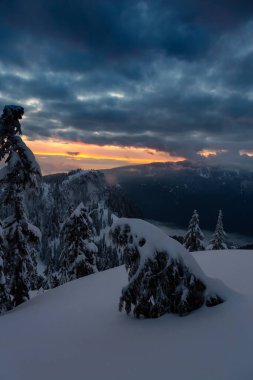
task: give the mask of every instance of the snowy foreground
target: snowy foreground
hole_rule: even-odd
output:
[[[63,380],[67,379],[108,380],[147,380],[151,379],[190,380],[253,380],[253,362],[252,358],[253,332],[253,251],[222,251],[220,252],[203,252],[193,254],[206,274],[223,280],[225,284],[237,292],[227,302],[212,308],[203,307],[185,317],[179,317],[175,315],[167,315],[155,320],[138,320],[118,312],[118,302],[122,286],[128,282],[125,269],[121,267],[92,275],[72,282],[43,294],[20,306],[0,319],[0,380]]]

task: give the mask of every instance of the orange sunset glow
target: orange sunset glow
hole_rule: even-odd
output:
[[[75,168],[80,167],[84,169],[90,168],[97,169],[104,169],[133,164],[145,164],[153,162],[164,162],[168,161],[173,162],[178,162],[186,159],[183,157],[173,156],[166,152],[143,147],[126,147],[110,145],[98,146],[100,145],[90,144],[79,142],[70,142],[50,140],[28,140],[25,136],[24,139],[25,142],[36,156],[42,167],[42,171],[45,173],[55,172],[55,171],[51,164],[49,169],[46,158],[54,159],[59,167],[58,171],[64,171]],[[65,163],[66,169],[64,169],[64,164]]]
[[[241,150],[239,151],[240,155],[245,155],[249,157],[253,157],[253,151],[251,150],[252,151],[245,150]]]
[[[203,157],[216,156],[218,154],[225,153],[228,151],[224,149],[214,150],[216,149],[204,149],[200,151],[199,150],[198,154]]]

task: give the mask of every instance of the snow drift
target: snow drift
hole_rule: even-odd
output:
[[[201,252],[193,255],[206,274],[223,280],[226,285],[234,289],[239,295],[230,296],[227,302],[212,308],[203,307],[184,318],[179,318],[172,314],[166,314],[158,319],[137,320],[117,311],[117,303],[121,288],[127,281],[127,274],[123,267],[112,269],[79,279],[47,292],[23,304],[12,311],[0,317],[0,334],[1,338],[0,353],[0,380],[61,380],[78,379],[99,380],[154,380],[169,379],[178,380],[252,380],[253,374],[252,352],[253,342],[252,318],[253,312],[253,251],[226,251],[218,252]]]

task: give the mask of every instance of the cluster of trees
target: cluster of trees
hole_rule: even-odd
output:
[[[47,267],[44,273],[44,280],[41,287],[46,290],[56,287],[70,281],[97,272],[97,253],[98,249],[94,241],[94,230],[93,223],[86,210],[82,202],[80,203],[76,209],[70,209],[70,214],[66,221],[62,225],[60,236],[60,255],[58,259],[54,257],[52,252],[50,254]]]
[[[222,210],[219,211],[218,218],[215,230],[213,235],[206,247],[204,244],[204,235],[200,228],[199,223],[199,216],[197,210],[194,210],[193,214],[189,223],[188,230],[183,240],[183,244],[189,252],[199,251],[206,250],[204,249],[211,250],[218,250],[227,249],[226,238],[226,234],[223,227],[223,217]]]
[[[40,168],[33,154],[23,141],[21,137],[22,133],[20,122],[24,113],[24,108],[17,106],[5,106],[0,119],[0,159],[5,161],[6,165],[0,170],[1,200],[1,205],[8,210],[8,217],[0,222],[0,313],[7,311],[29,299],[29,291],[42,288],[46,289],[53,288],[68,281],[93,273],[97,271],[97,264],[96,259],[97,247],[94,242],[94,230],[92,221],[82,203],[75,209],[70,208],[69,216],[62,226],[60,236],[61,253],[57,260],[51,253],[43,276],[37,273],[37,262],[39,257],[41,245],[41,231],[30,222],[26,212],[24,198],[25,192],[38,191],[40,185],[41,173]]]

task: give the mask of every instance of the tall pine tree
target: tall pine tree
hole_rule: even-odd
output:
[[[194,210],[192,217],[189,224],[188,230],[184,239],[184,244],[185,248],[191,252],[204,250],[204,243],[203,245],[204,236],[199,226],[199,216],[197,212],[197,210]]]
[[[28,189],[34,189],[38,187],[38,180],[41,176],[40,168],[33,154],[23,141],[20,135],[22,134],[20,122],[24,113],[24,109],[22,107],[10,105],[4,107],[3,113],[0,119],[0,159],[5,159],[6,164],[0,171],[0,183],[4,188],[1,204],[9,208],[13,214],[4,221],[5,234],[7,239],[6,270],[9,286],[13,301],[13,306],[20,304],[29,298],[29,290],[35,288],[37,279],[36,264],[36,253],[38,249],[40,238],[40,233],[39,229],[32,225],[29,221],[26,214],[24,204],[24,192]]]
[[[60,266],[59,275],[60,285],[68,281],[82,277],[93,273],[97,271],[96,262],[97,247],[93,241],[92,222],[88,215],[82,201],[77,208],[72,213],[62,226],[61,235],[61,243],[62,251],[60,257]]]
[[[219,210],[218,218],[216,228],[211,240],[207,247],[208,250],[221,250],[226,249],[228,248],[225,242],[226,234],[223,227],[223,217],[222,210]]]

